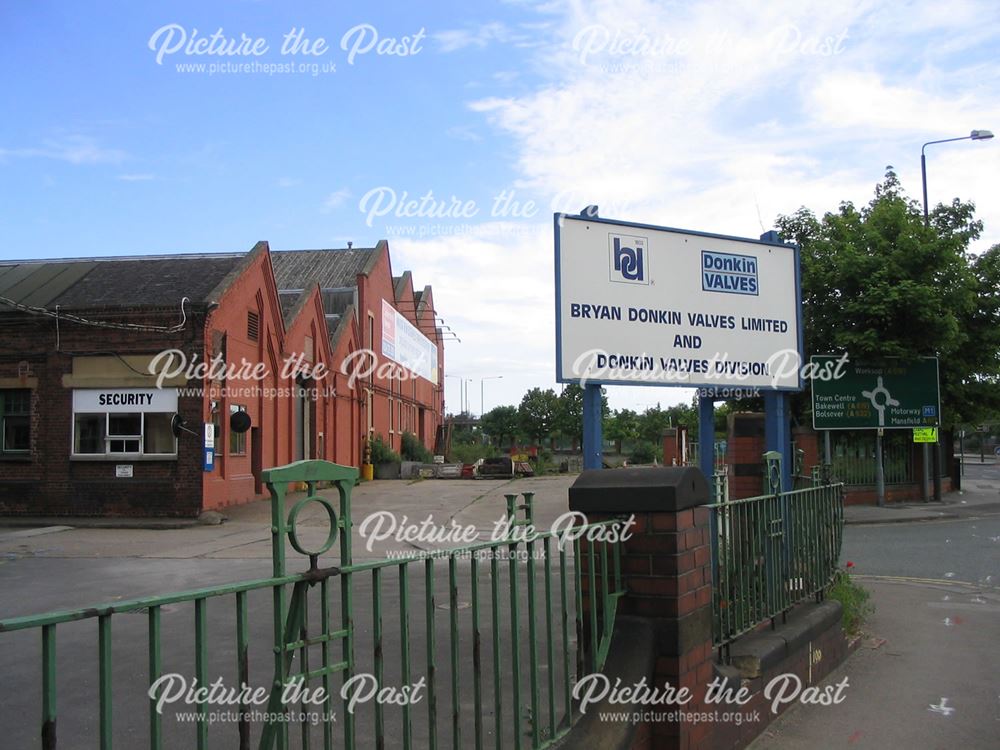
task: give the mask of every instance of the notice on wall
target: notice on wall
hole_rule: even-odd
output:
[[[178,399],[176,388],[127,388],[123,389],[73,389],[73,408],[75,413],[103,413],[176,412]]]
[[[437,346],[387,301],[382,299],[382,355],[401,365],[415,374],[435,384],[438,382],[438,359]]]

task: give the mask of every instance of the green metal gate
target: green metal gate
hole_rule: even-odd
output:
[[[111,748],[117,725],[116,706],[140,683],[148,693],[147,740],[125,744],[161,750],[173,741],[180,747],[343,748],[394,747],[545,748],[567,733],[574,719],[572,684],[588,671],[600,671],[609,648],[618,600],[623,594],[620,560],[620,520],[575,526],[569,536],[533,529],[533,493],[506,494],[507,533],[501,538],[456,549],[421,552],[408,557],[355,563],[352,554],[351,490],[359,477],[356,469],[319,461],[304,461],[263,472],[271,497],[272,577],[0,621],[0,644],[15,631],[35,631],[40,639],[41,730],[35,741],[46,750],[57,747],[59,674],[57,656],[58,632],[78,621],[97,621],[96,736],[81,739],[84,745]],[[233,728],[212,723],[211,702],[196,701],[190,733],[159,710],[169,688],[151,690],[165,679],[165,660],[179,658],[163,649],[166,634],[176,634],[180,607],[193,609],[193,684],[206,689],[223,669],[214,658],[224,650],[209,615],[219,616],[229,599],[236,632],[230,667],[242,689],[232,709]],[[126,614],[146,615],[144,643],[129,638],[127,648],[144,653],[142,674],[128,675],[130,688],[115,690],[112,626]],[[265,614],[270,620],[272,666],[267,677],[267,708],[258,722],[251,693],[250,635]],[[368,701],[359,711],[344,686],[368,678],[389,689],[422,683],[426,691],[419,703]],[[312,533],[300,519],[312,505],[330,524],[322,543],[312,548],[304,542]],[[286,541],[310,563],[304,572],[288,573]],[[443,567],[447,567],[447,626],[436,615]],[[309,492],[286,512],[289,487],[305,482]],[[317,493],[319,482],[336,487],[339,508]],[[338,565],[323,567],[319,560],[339,542]],[[299,721],[308,705],[318,710],[319,721]],[[356,653],[359,633],[372,640],[365,654]],[[270,598],[270,608],[249,604],[254,594]],[[357,607],[357,595],[371,585],[366,607]],[[322,687],[322,700],[309,702],[309,693]],[[439,699],[448,698],[447,712],[439,715]],[[412,601],[415,591],[422,593],[423,606]],[[437,641],[447,639],[443,661]],[[300,710],[289,711],[289,695]]]

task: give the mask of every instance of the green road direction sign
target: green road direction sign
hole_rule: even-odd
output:
[[[940,426],[940,402],[937,357],[928,357],[909,363],[890,359],[880,364],[869,364],[850,361],[837,367],[839,356],[817,355],[810,358],[815,372],[831,372],[842,377],[825,380],[812,379],[813,428],[817,430],[834,429],[907,429]]]

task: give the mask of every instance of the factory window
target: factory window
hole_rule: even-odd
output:
[[[230,449],[229,451],[230,455],[246,455],[247,434],[244,432],[237,432],[229,428],[229,434],[230,438],[229,445]],[[231,415],[240,412],[246,412],[248,408],[244,405],[232,404],[229,407]]]
[[[176,441],[171,430],[171,413],[139,412],[114,412],[110,413],[74,413],[74,432],[73,455],[147,455],[170,456],[176,455]]]
[[[77,456],[143,456],[176,457],[177,443],[171,428],[171,420],[177,409],[176,389],[109,389],[105,390],[75,390],[73,397],[73,424],[72,455]]]
[[[0,444],[0,454],[12,454],[25,453],[30,450],[30,413],[31,391],[27,389],[13,389],[9,390],[0,390]]]

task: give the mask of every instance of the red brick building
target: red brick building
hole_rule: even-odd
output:
[[[397,451],[404,431],[414,433],[431,450],[443,412],[443,345],[430,286],[415,292],[409,272],[394,277],[386,241],[373,248],[274,252],[262,241],[248,253],[15,262],[0,262],[0,513],[26,515],[190,515],[261,497],[261,470],[302,458],[320,458],[359,467],[367,435],[378,433]],[[245,411],[250,428],[240,433],[238,422]],[[209,463],[205,446],[214,443]],[[185,429],[176,428],[175,413]]]

